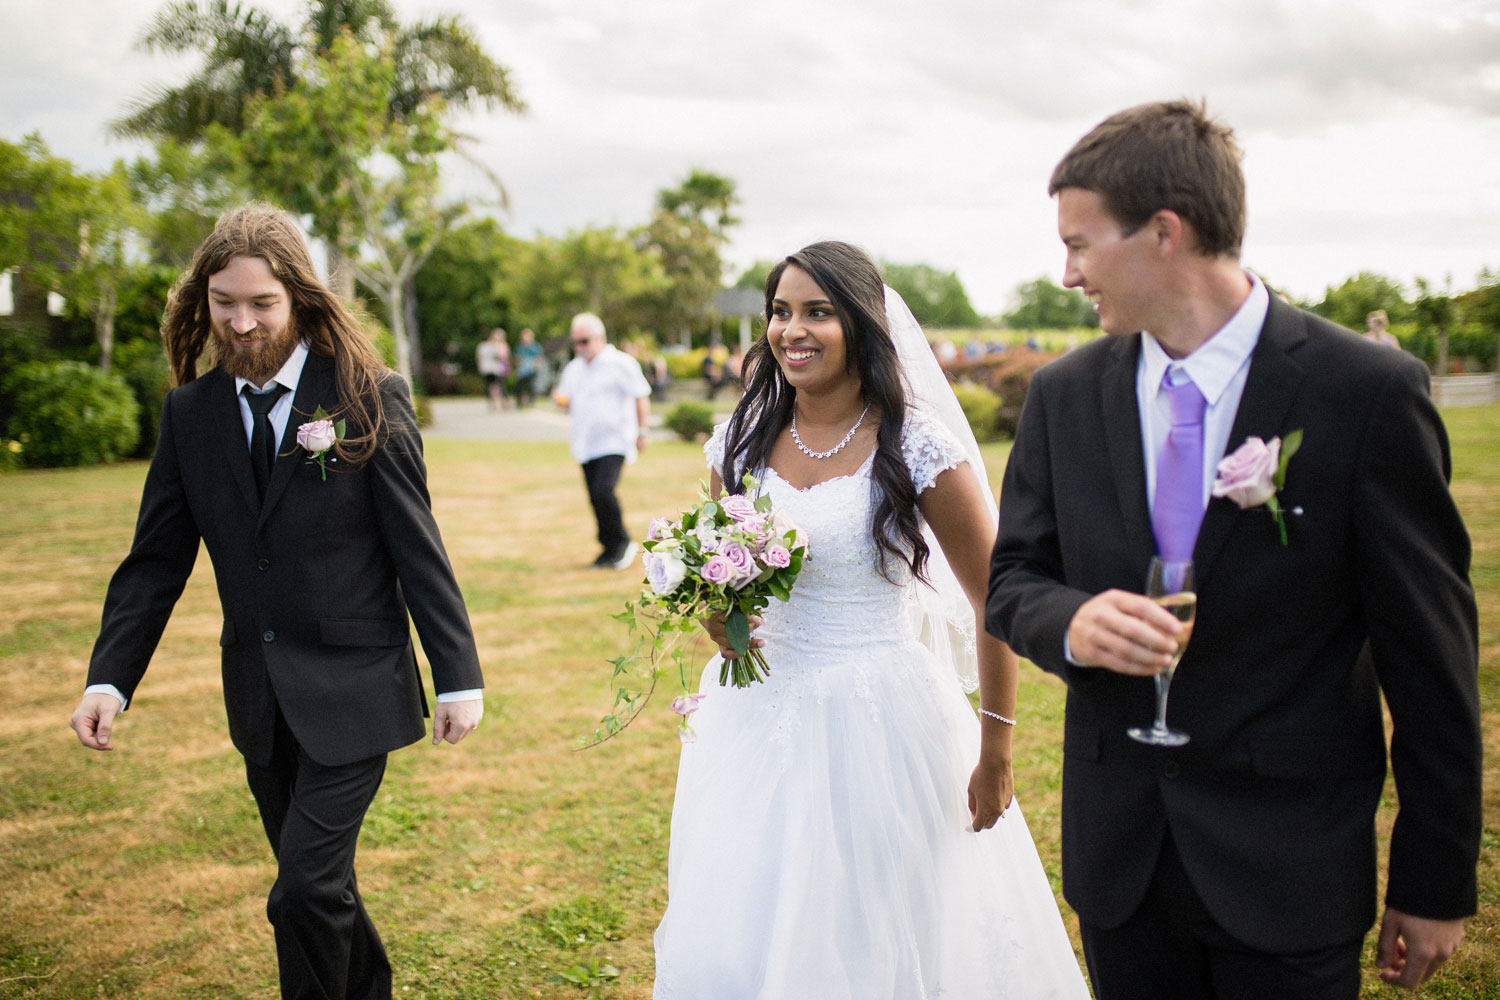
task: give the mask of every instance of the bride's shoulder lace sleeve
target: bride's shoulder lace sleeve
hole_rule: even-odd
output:
[[[728,420],[716,425],[703,447],[705,458],[709,467],[713,470],[722,474],[728,426]]]
[[[903,457],[916,490],[919,494],[933,486],[941,473],[968,460],[962,445],[943,424],[922,410],[912,407],[908,411],[905,423],[902,444]]]

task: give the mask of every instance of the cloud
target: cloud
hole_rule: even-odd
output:
[[[1044,187],[1054,162],[1090,127],[1111,111],[1153,99],[1199,96],[1241,136],[1251,194],[1247,261],[1275,269],[1279,282],[1305,293],[1366,268],[1400,277],[1452,268],[1458,281],[1500,259],[1493,240],[1500,218],[1500,14],[1492,0],[1238,0],[1060,0],[1045,4],[998,4],[990,0],[766,0],[751,7],[682,0],[394,0],[403,20],[456,12],[474,28],[487,50],[511,70],[530,111],[522,118],[500,111],[464,117],[479,156],[505,180],[514,204],[505,226],[520,235],[645,222],[657,192],[699,167],[734,178],[743,202],[729,257],[736,268],[830,235],[858,241],[880,257],[958,270],[979,309],[998,312],[1017,283],[1061,270],[1052,207]],[[103,125],[149,84],[181,80],[191,65],[132,48],[158,0],[84,0],[85,14],[62,18],[23,0],[1,0],[7,31],[0,39],[0,112],[12,138],[39,128],[55,151],[93,170],[140,148],[107,139]],[[305,0],[258,0],[284,20],[293,19]],[[474,175],[458,167],[449,173],[454,191],[481,190]]]

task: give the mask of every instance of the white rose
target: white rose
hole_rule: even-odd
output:
[[[661,596],[669,595],[681,584],[685,577],[687,568],[685,562],[674,552],[658,552],[647,552],[642,557],[647,579],[653,592]]]

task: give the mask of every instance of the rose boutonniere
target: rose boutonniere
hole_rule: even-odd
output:
[[[1285,517],[1286,512],[1281,503],[1280,494],[1284,485],[1288,463],[1299,448],[1304,432],[1298,429],[1287,434],[1284,440],[1274,436],[1268,443],[1256,436],[1249,436],[1241,446],[1218,463],[1212,493],[1213,497],[1228,497],[1243,510],[1264,505],[1276,521],[1282,546],[1288,545]],[[1300,508],[1295,508],[1292,513],[1300,513]]]
[[[322,481],[326,482],[326,462],[331,460],[328,454],[336,443],[344,439],[346,431],[346,422],[343,418],[334,422],[319,404],[314,413],[312,420],[301,424],[298,429],[296,437],[298,445],[308,452],[309,456],[319,464]]]

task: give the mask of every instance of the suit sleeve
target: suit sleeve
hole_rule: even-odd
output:
[[[1050,463],[1046,399],[1048,380],[1039,370],[1029,390],[1003,480],[998,534],[992,556],[985,616],[986,629],[1036,665],[1069,681],[1074,669],[1064,658],[1064,638],[1075,612],[1091,595],[1065,584]]]
[[[189,508],[181,480],[172,421],[173,398],[169,395],[163,406],[159,437],[146,479],[133,542],[129,553],[115,572],[108,587],[100,629],[90,661],[87,684],[112,684],[131,701],[196,561],[201,533]]]
[[[1360,449],[1356,499],[1356,572],[1369,630],[1370,650],[1394,724],[1390,754],[1399,804],[1391,842],[1386,904],[1404,912],[1433,919],[1451,919],[1474,914],[1477,906],[1476,868],[1481,830],[1481,737],[1477,682],[1477,619],[1475,597],[1469,579],[1470,541],[1448,487],[1450,458],[1445,428],[1428,395],[1426,370],[1413,363],[1393,376],[1379,394],[1378,408]]]
[[[421,440],[406,383],[393,375],[381,387],[389,434],[369,463],[375,513],[380,531],[395,565],[398,581],[432,669],[437,694],[483,688],[483,678],[466,608],[432,512]]]

